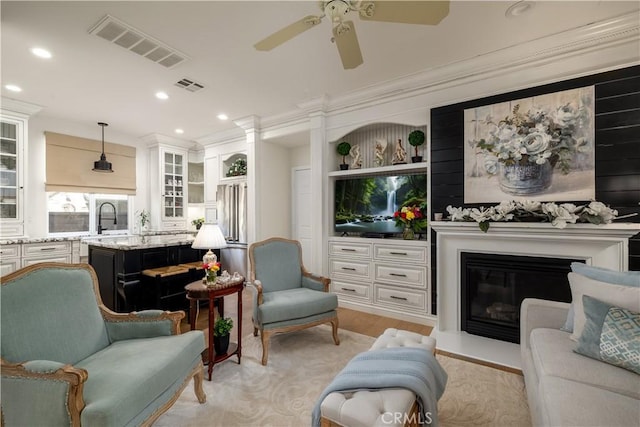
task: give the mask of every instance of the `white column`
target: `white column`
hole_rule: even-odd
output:
[[[311,217],[312,231],[312,255],[313,265],[309,266],[310,271],[319,272],[328,276],[327,241],[328,219],[325,214],[328,201],[327,190],[328,181],[327,172],[327,150],[328,150],[326,138],[326,116],[324,111],[319,111],[310,114],[310,133],[311,187],[312,193],[316,195],[312,200],[312,204],[309,208],[309,212]]]
[[[234,123],[245,131],[246,138],[247,160],[247,230],[248,244],[255,242],[258,236],[262,236],[261,224],[259,220],[260,207],[260,201],[258,195],[259,191],[264,191],[259,184],[262,171],[262,165],[258,160],[263,149],[260,130],[260,117],[252,115],[241,119],[235,120]]]

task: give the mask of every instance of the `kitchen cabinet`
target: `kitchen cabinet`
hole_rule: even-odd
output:
[[[170,230],[187,230],[187,213],[188,189],[187,162],[188,150],[177,147],[158,144],[150,148],[149,164],[150,182],[150,199],[151,229],[163,231]]]
[[[78,263],[80,260],[80,238],[46,238],[44,239],[20,239],[9,241],[0,245],[0,255],[1,259],[0,266],[1,275],[6,275],[20,268],[42,262]]]
[[[12,116],[3,112],[0,121],[0,233],[3,237],[18,236],[24,235],[24,221],[23,217],[24,209],[23,189],[24,173],[24,155],[27,127],[27,120],[18,116]]]

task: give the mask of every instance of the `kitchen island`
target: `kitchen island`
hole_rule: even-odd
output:
[[[88,262],[95,270],[98,277],[101,297],[107,307],[118,312],[127,312],[135,310],[154,309],[171,310],[188,309],[188,302],[185,295],[184,286],[202,276],[202,272],[192,268],[188,274],[181,273],[163,279],[150,277],[142,272],[162,267],[173,266],[200,261],[206,251],[190,248],[195,236],[185,233],[184,234],[119,236],[97,239],[85,239],[84,243],[88,244]],[[216,253],[219,257],[219,250],[215,250]]]

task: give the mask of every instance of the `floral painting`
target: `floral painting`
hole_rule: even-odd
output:
[[[464,135],[465,139],[464,158],[464,203],[500,202],[504,200],[525,198],[530,200],[549,201],[589,200],[595,198],[594,99],[594,86],[579,88],[464,110]]]

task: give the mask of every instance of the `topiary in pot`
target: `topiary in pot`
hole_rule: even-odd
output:
[[[340,169],[342,170],[346,170],[350,167],[349,166],[346,162],[345,157],[346,156],[350,153],[351,146],[348,142],[344,141],[342,141],[336,147],[338,154],[342,156],[342,164],[340,164]]]
[[[412,163],[418,163],[422,161],[422,156],[418,156],[418,147],[424,144],[425,140],[425,135],[423,131],[419,130],[414,130],[409,134],[408,138],[409,144],[415,148],[415,156],[412,157]]]

